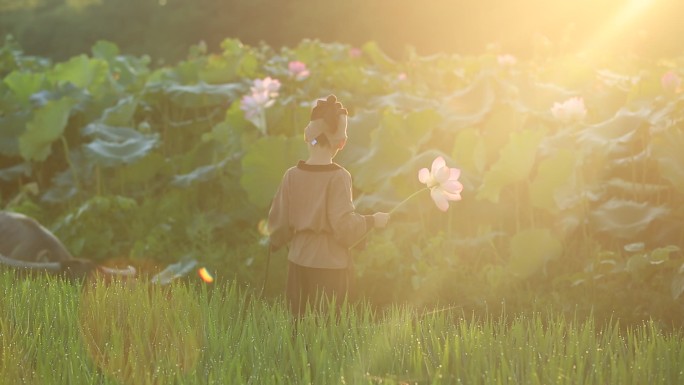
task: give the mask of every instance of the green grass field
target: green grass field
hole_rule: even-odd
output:
[[[684,384],[684,335],[681,330],[664,331],[651,321],[639,326],[623,326],[618,320],[599,326],[590,319],[567,319],[551,311],[520,315],[498,314],[480,318],[449,308],[419,311],[400,307],[376,311],[363,304],[344,307],[339,322],[333,317],[309,315],[295,327],[281,300],[262,301],[251,292],[230,284],[199,286],[180,283],[165,288],[140,281],[75,284],[44,277],[21,279],[8,272],[0,272],[0,384],[497,384]]]

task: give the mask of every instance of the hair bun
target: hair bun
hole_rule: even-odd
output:
[[[325,100],[321,99],[318,99],[315,106],[312,111],[310,120],[323,119],[330,128],[333,134],[337,131],[338,120],[340,115],[348,115],[348,112],[338,100],[334,94],[330,94]]]

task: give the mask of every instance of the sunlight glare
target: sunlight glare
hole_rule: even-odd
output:
[[[615,14],[613,18],[608,20],[604,27],[590,43],[588,43],[584,50],[585,53],[590,54],[599,53],[612,44],[616,44],[627,36],[627,38],[633,37],[629,33],[628,28],[649,8],[655,4],[658,0],[629,0],[621,10]]]

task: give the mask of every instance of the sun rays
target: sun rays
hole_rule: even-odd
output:
[[[594,56],[602,52],[609,51],[615,46],[622,46],[630,40],[635,38],[642,31],[636,27],[641,16],[651,8],[658,0],[628,0],[619,11],[614,14],[612,18],[607,19],[605,24],[598,31],[594,37],[587,39],[587,43],[579,50],[588,55]]]

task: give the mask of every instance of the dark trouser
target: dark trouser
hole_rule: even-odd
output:
[[[308,303],[312,310],[326,310],[328,301],[334,300],[337,308],[343,303],[346,298],[349,289],[350,269],[337,269],[315,268],[305,267],[289,261],[286,295],[290,309],[293,315],[299,318],[305,313]]]

